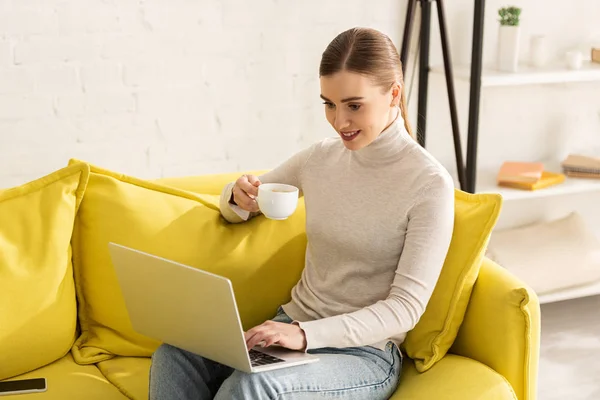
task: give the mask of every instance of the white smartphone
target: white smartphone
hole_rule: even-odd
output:
[[[46,379],[44,378],[35,378],[31,379],[11,380],[4,381],[0,381],[0,396],[5,395],[12,395],[30,393],[44,392],[47,390]]]

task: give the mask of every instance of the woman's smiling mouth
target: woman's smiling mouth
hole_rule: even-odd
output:
[[[354,130],[352,131],[342,131],[340,132],[342,139],[346,141],[350,141],[357,137],[360,134],[361,130]]]

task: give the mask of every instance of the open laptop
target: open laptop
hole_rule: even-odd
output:
[[[258,346],[248,351],[231,281],[224,277],[120,245],[109,242],[109,250],[118,279],[132,326],[138,333],[245,372],[253,373],[294,366],[317,361],[319,357],[299,351],[294,351],[278,346],[263,347]]]

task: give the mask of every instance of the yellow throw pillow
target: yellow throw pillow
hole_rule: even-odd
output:
[[[403,346],[406,352],[415,362],[418,372],[426,372],[447,353],[454,341],[465,314],[473,287],[477,278],[489,239],[501,211],[502,199],[499,194],[470,194],[456,189],[455,194],[455,220],[453,236],[441,274],[425,312],[413,330],[409,332]]]
[[[88,178],[89,170],[86,164],[77,163],[19,187],[3,190],[0,194],[0,380],[28,372],[48,364],[66,355],[76,338],[76,301],[71,260],[71,240],[75,216],[83,196]]]
[[[299,280],[304,264],[306,241],[304,222],[304,204],[300,201],[297,212],[286,221],[273,221],[258,217],[244,224],[229,224],[220,216],[218,195],[196,194],[156,183],[121,175],[95,166],[90,166],[91,170],[88,186],[76,220],[73,241],[76,288],[78,296],[81,334],[73,347],[73,356],[78,363],[87,364],[110,359],[115,355],[126,356],[150,356],[159,343],[134,331],[131,325],[109,255],[108,242],[114,242],[231,278],[244,328],[247,329],[273,316],[278,305],[288,301],[291,287]],[[224,181],[222,177],[214,176],[215,182]]]

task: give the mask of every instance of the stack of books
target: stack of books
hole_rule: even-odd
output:
[[[497,176],[497,183],[499,186],[525,190],[536,190],[562,183],[565,179],[565,175],[560,173],[556,173],[544,170],[544,164],[539,162],[529,162],[507,161],[502,164]]]
[[[594,178],[600,178],[600,158],[591,157],[577,154],[570,154],[561,164],[564,172],[567,176],[571,177]]]

